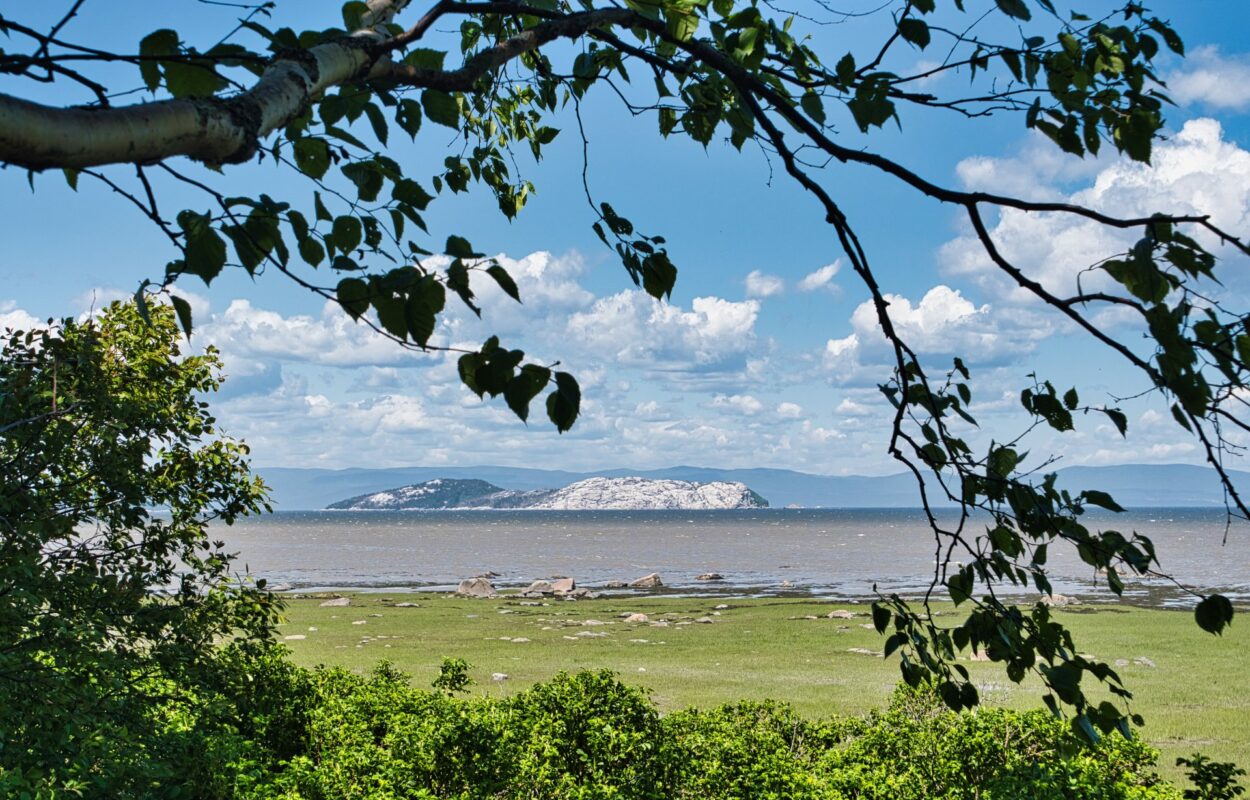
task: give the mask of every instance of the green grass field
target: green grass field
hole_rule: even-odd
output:
[[[810,716],[859,713],[885,704],[899,677],[896,658],[884,659],[852,650],[880,650],[883,640],[870,626],[869,606],[801,599],[735,600],[709,596],[683,599],[634,597],[528,605],[516,598],[473,600],[433,594],[357,594],[349,607],[320,607],[321,598],[292,598],[279,633],[298,663],[309,666],[323,664],[365,671],[384,658],[413,676],[414,683],[428,686],[444,657],[461,657],[472,663],[475,693],[510,694],[562,670],[610,668],[648,691],[662,709],[715,705],[738,699],[779,698]],[[1186,612],[1086,605],[1058,612],[1073,630],[1081,650],[1109,662],[1128,661],[1117,669],[1136,696],[1134,708],[1147,718],[1141,734],[1162,751],[1161,772],[1176,778],[1175,757],[1197,751],[1250,766],[1250,676],[1244,662],[1250,637],[1239,619],[1222,638],[1201,632]],[[1014,707],[1040,707],[1038,683],[1012,684],[998,666],[969,662],[985,702]],[[622,615],[637,612],[668,625],[624,623]],[[857,612],[854,619],[827,619],[826,613],[839,608]],[[492,673],[507,673],[507,680],[492,681]],[[396,607],[399,602],[417,603],[417,607]]]

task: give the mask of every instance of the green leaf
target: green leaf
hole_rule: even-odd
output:
[[[296,164],[300,171],[315,179],[323,178],[330,166],[330,156],[328,142],[319,138],[307,137],[299,139],[294,142],[294,155]]]
[[[1011,17],[1023,20],[1030,20],[1031,14],[1026,4],[1021,0],[996,0],[998,8]]]
[[[143,80],[148,90],[153,92],[159,87],[161,79],[160,63],[150,57],[178,54],[180,46],[180,40],[177,32],[171,29],[160,29],[149,34],[141,40],[139,47],[139,54],[147,58],[139,62],[139,69]]]
[[[492,264],[486,271],[496,282],[504,292],[518,302],[521,302],[517,285],[505,268],[497,264]]]
[[[1127,417],[1123,412],[1117,409],[1102,409],[1103,413],[1109,418],[1122,436],[1126,436],[1127,422]]]
[[[891,617],[891,612],[882,604],[874,602],[872,608],[873,623],[874,627],[879,634],[883,634],[888,627]]]
[[[210,66],[211,62],[172,62],[163,62],[166,87],[175,98],[198,97],[207,97],[215,94],[227,85],[225,80]]]
[[[1124,508],[1119,505],[1108,493],[1096,490],[1085,490],[1080,494],[1084,502],[1117,512],[1123,512]]]
[[[452,95],[435,89],[426,89],[422,95],[422,104],[425,116],[435,123],[459,130],[461,117],[458,100]]]
[[[931,35],[928,24],[921,20],[910,16],[899,21],[897,29],[901,38],[923,50],[931,42]]]
[[[525,365],[520,371],[507,385],[504,391],[505,400],[510,409],[523,421],[527,421],[530,403],[546,387],[550,380],[551,372],[548,368],[535,365]]]
[[[353,216],[343,214],[335,219],[332,226],[331,235],[335,248],[341,252],[346,254],[358,247],[362,239],[363,232],[360,220]]]
[[[171,295],[170,300],[185,336],[189,339],[192,332],[192,310],[188,300],[176,295]]]
[[[804,112],[815,121],[819,124],[823,125],[825,121],[826,117],[822,99],[816,92],[804,92],[800,99],[800,104]]]
[[[388,137],[388,124],[385,116],[381,110],[373,103],[369,103],[365,108],[365,113],[373,130],[375,136],[384,147],[387,143]]]
[[[370,303],[370,291],[368,285],[362,280],[358,278],[345,278],[338,283],[336,290],[336,300],[353,319],[358,319],[368,310]]]
[[[421,127],[422,117],[421,106],[417,101],[410,99],[402,99],[396,108],[395,115],[396,121],[405,132],[409,133],[411,138],[415,138]]]
[[[447,240],[444,250],[445,253],[459,259],[470,259],[483,258],[484,254],[475,252],[470,244],[465,238],[455,235],[450,235]]]
[[[224,241],[212,227],[210,218],[205,214],[200,214],[190,211],[181,211],[177,217],[177,221],[185,236],[185,272],[199,276],[207,285],[221,272],[226,260],[226,246]]]
[[[579,385],[572,375],[564,372],[555,372],[555,377],[557,388],[547,397],[547,411],[549,419],[556,425],[558,432],[562,433],[568,431],[573,425],[579,414],[581,394]]]
[[[1195,608],[1195,619],[1200,628],[1212,634],[1221,635],[1224,628],[1231,623],[1234,613],[1233,605],[1226,597],[1217,594],[1205,597]]]

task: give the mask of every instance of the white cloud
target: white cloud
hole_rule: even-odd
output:
[[[761,412],[765,406],[760,400],[750,395],[735,394],[730,396],[719,395],[714,398],[712,404],[713,408],[721,408],[730,409],[745,416],[753,416]]]
[[[1250,108],[1250,58],[1245,54],[1223,56],[1215,46],[1204,46],[1195,49],[1187,55],[1183,68],[1167,76],[1166,80],[1171,98],[1182,104],[1199,104],[1221,109],[1244,111]]]
[[[958,291],[945,285],[932,287],[915,305],[904,296],[887,294],[888,312],[896,333],[919,355],[961,355],[970,363],[989,363],[1030,351],[1039,332],[1029,328],[1018,328],[994,315],[989,304],[976,306]],[[852,333],[845,337],[828,340],[824,350],[824,363],[827,368],[846,376],[862,366],[888,363],[893,357],[892,347],[881,332],[875,305],[866,300],[853,311],[851,318]]]
[[[574,314],[568,321],[566,342],[594,355],[599,362],[608,359],[623,365],[641,366],[664,370],[731,367],[741,366],[745,355],[755,344],[754,328],[760,305],[758,300],[735,302],[713,297],[694,297],[689,311],[655,300],[641,291],[627,290],[596,301],[590,310]]]
[[[764,273],[759,270],[754,270],[745,277],[746,293],[748,297],[759,298],[766,298],[780,294],[784,291],[785,285],[783,279],[777,276]]]
[[[354,322],[336,303],[327,301],[318,317],[303,315],[285,316],[279,313],[255,307],[247,299],[235,299],[221,315],[215,315],[206,323],[196,327],[205,340],[221,349],[228,362],[242,360],[259,361],[269,359],[338,367],[376,366],[410,364],[435,357],[406,350],[361,323]]]
[[[1216,224],[1233,231],[1245,230],[1250,222],[1250,153],[1224,139],[1219,122],[1209,119],[1190,120],[1172,139],[1156,144],[1151,165],[1121,159],[1102,166],[1090,185],[1065,197],[1072,202],[1121,217],[1148,216],[1155,213],[1210,214]],[[1103,274],[1086,272],[1088,267],[1128,249],[1141,231],[1120,231],[1066,214],[1024,212],[1006,208],[989,232],[1004,257],[1052,292],[1065,296],[1075,292],[1079,283],[1085,290],[1097,289],[1108,280]],[[946,274],[969,277],[997,296],[1015,302],[1032,301],[1032,294],[1007,278],[988,258],[979,240],[970,233],[947,243],[940,249],[939,260]],[[1018,159],[999,161],[1003,173],[1041,174],[1049,170],[1045,151],[1028,148]],[[1221,254],[1229,251],[1203,232],[1190,230],[1191,234]],[[974,178],[970,185],[979,188]]]
[[[12,300],[0,301],[0,332],[8,330],[29,330],[40,327],[44,324],[45,320],[38,320],[23,309],[17,307],[16,303]]]
[[[799,290],[805,292],[811,292],[822,289],[835,291],[837,287],[832,282],[841,267],[840,261],[835,261],[808,274],[799,281],[798,286]]]
[[[835,409],[836,414],[844,416],[853,417],[863,416],[872,413],[873,409],[866,405],[849,398],[843,398]]]
[[[797,419],[802,416],[803,410],[801,406],[792,402],[781,402],[776,409],[777,416],[783,419]]]

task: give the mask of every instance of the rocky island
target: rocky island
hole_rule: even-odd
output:
[[[625,477],[621,478],[588,478],[561,488],[521,491],[504,489],[482,480],[470,479],[438,479],[350,498],[331,504],[327,508],[337,510],[445,510],[478,509],[589,510],[710,510],[768,508],[768,501],[742,483],[723,481],[705,483]]]

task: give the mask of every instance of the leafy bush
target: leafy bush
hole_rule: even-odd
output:
[[[661,717],[643,691],[624,685],[609,672],[562,674],[507,699],[456,696],[411,687],[407,678],[384,663],[367,677],[336,669],[306,673],[309,683],[284,677],[270,685],[277,691],[301,693],[309,707],[303,732],[270,723],[271,741],[306,742],[304,751],[286,760],[274,759],[236,783],[237,796],[271,800],[345,800],[349,798],[576,798],[584,800],[685,798],[819,800],[862,798],[1036,798],[1040,800],[1178,800],[1181,794],[1154,774],[1157,754],[1141,742],[1109,737],[1094,748],[1073,736],[1068,726],[1045,713],[989,709],[960,714],[946,711],[932,692],[899,690],[888,710],[861,718],[806,719],[779,702],[740,703],[709,710],[685,710]]]

